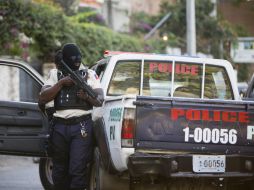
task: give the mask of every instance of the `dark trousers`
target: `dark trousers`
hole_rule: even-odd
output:
[[[57,122],[54,127],[52,138],[53,150],[53,168],[52,175],[54,184],[56,190],[83,189],[87,188],[89,182],[87,165],[91,162],[93,151],[93,135],[92,120],[90,119],[80,123],[72,125],[65,125],[61,123]],[[86,138],[81,135],[81,123],[85,127],[87,134]]]

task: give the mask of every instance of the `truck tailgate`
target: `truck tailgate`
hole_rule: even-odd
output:
[[[136,102],[133,103],[136,105],[136,127],[135,148],[145,150],[180,151],[186,152],[205,153],[242,154],[247,154],[254,153],[254,103],[250,102],[238,101],[208,100],[172,98],[165,98],[165,99],[141,96],[138,96]]]

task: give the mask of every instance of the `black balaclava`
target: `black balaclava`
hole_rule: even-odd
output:
[[[65,44],[62,49],[62,51],[63,61],[74,71],[78,70],[80,66],[82,57],[81,52],[77,45],[76,44],[68,43],[70,44]]]

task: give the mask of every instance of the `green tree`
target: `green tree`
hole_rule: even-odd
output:
[[[13,1],[11,0],[4,1],[0,1],[0,14],[2,19],[0,21],[1,34],[0,43],[5,48],[1,48],[0,51],[1,54],[14,55],[21,55],[17,54],[23,51],[22,42],[20,38],[20,34],[24,34],[30,41],[29,46],[30,54],[38,58],[42,61],[46,61],[50,60],[54,51],[57,47],[61,41],[71,39],[68,35],[68,31],[69,29],[67,20],[61,10],[55,7],[44,4],[30,3],[32,2],[26,1],[24,2],[20,0]]]
[[[77,12],[78,8],[79,0],[54,0],[54,2],[55,2],[61,6],[66,14],[67,15],[72,15]]]
[[[144,45],[143,44],[145,53],[146,52],[159,53],[165,53],[166,48],[168,45],[173,47],[177,47],[181,46],[181,40],[180,38],[169,31],[168,30],[167,35],[169,39],[168,41],[164,41],[161,37],[165,34],[162,31],[161,33],[159,28],[156,33],[148,39],[144,40],[144,36],[150,32],[155,25],[159,22],[162,17],[156,16],[152,16],[144,12],[138,12],[131,15],[130,20],[130,33],[140,39]]]
[[[88,65],[92,65],[102,57],[105,50],[124,51],[143,51],[143,47],[139,40],[136,38],[131,37],[127,35],[117,33],[108,28],[89,23],[82,24],[76,23],[74,23],[72,27],[76,29],[73,31],[73,35],[75,39],[75,42],[80,46],[83,56],[83,62]]]
[[[232,25],[231,25],[220,17],[216,18],[211,16],[210,15],[214,8],[214,6],[210,0],[196,0],[196,21],[197,43],[197,51],[213,55],[218,58],[220,55],[219,46],[221,42],[227,44],[228,41],[233,41],[237,35]],[[183,48],[186,47],[186,43],[185,39],[186,33],[186,0],[180,0],[175,4],[171,4],[165,1],[161,5],[161,12],[160,17],[166,14],[169,10],[172,14],[171,17],[167,23],[162,27],[160,31],[164,33],[169,31],[175,35],[180,37],[183,43],[182,46]]]
[[[147,33],[153,28],[156,21],[154,16],[151,16],[144,12],[136,12],[138,13],[133,13],[130,18],[130,31],[136,35],[140,35],[141,36]]]
[[[106,26],[105,20],[103,19],[102,15],[94,11],[89,10],[87,11],[82,12],[70,17],[70,18],[73,22],[84,23],[94,23],[99,25]]]
[[[103,55],[103,51],[107,49],[111,50],[134,51],[143,51],[143,46],[139,39],[131,37],[127,35],[119,34],[114,32],[108,28],[93,24],[89,24],[75,20],[71,17],[67,17],[59,7],[56,7],[51,4],[34,3],[30,1],[26,1],[18,0],[14,1],[10,0],[0,1],[0,29],[1,27],[0,36],[1,34],[0,43],[1,47],[5,47],[0,49],[0,55],[16,55],[21,56],[24,51],[24,45],[19,37],[24,36],[30,40],[28,47],[30,56],[40,60],[42,62],[52,62],[56,50],[60,48],[62,44],[69,42],[77,43],[81,48],[81,50],[84,55],[84,63],[91,65]]]

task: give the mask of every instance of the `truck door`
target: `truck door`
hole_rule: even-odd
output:
[[[14,62],[9,60],[0,60],[0,154],[26,155],[35,156],[45,156],[45,141],[47,133],[47,125],[48,127],[47,119],[39,109],[37,102],[38,102],[38,96],[43,83],[41,78],[38,73],[26,64],[18,62]]]

